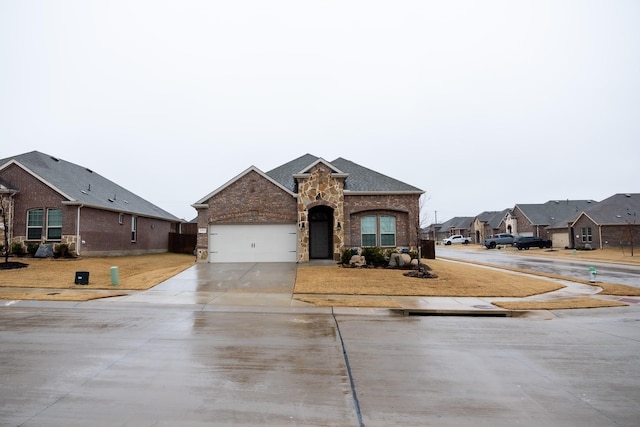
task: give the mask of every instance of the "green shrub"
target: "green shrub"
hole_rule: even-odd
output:
[[[13,242],[11,245],[11,253],[15,255],[16,256],[23,256],[24,254],[24,248],[22,244],[18,242]]]
[[[362,256],[364,256],[366,260],[367,264],[371,264],[375,266],[382,266],[386,264],[385,255],[381,247],[365,247],[362,251]]]
[[[341,263],[344,264],[349,264],[350,261],[352,256],[352,249],[348,248],[343,248],[341,255]]]
[[[398,250],[395,248],[391,249],[386,249],[384,252],[384,256],[386,260],[390,259],[391,255],[395,253],[398,253]]]
[[[54,257],[59,258],[57,257],[61,257],[65,258],[69,256],[69,248],[67,244],[62,243],[55,246]]]
[[[38,243],[27,243],[27,253],[32,256],[34,256],[36,253],[38,249],[39,245]]]

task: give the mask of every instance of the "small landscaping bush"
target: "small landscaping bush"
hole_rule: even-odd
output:
[[[367,262],[367,264],[375,266],[382,266],[386,265],[385,254],[382,249],[383,248],[377,247],[365,247],[362,251],[362,256],[364,256]]]
[[[23,256],[24,254],[24,248],[22,244],[18,242],[13,242],[11,245],[11,253],[16,256]]]
[[[35,243],[27,243],[27,253],[32,256],[34,256],[38,250],[39,244]]]
[[[61,258],[59,257],[65,258],[70,256],[69,252],[69,248],[67,244],[62,243],[55,246],[54,257],[57,258]]]
[[[341,263],[344,264],[349,264],[353,253],[351,248],[345,248],[342,250],[341,259]]]

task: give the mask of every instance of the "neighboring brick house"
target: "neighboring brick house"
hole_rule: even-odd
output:
[[[192,205],[198,212],[198,236],[197,259],[203,262],[306,262],[312,259],[339,259],[343,249],[368,246],[417,248],[419,236],[419,199],[424,191],[342,158],[330,162],[309,153],[265,173],[252,166]]]
[[[505,209],[501,211],[486,211],[476,216],[473,222],[472,231],[474,235],[474,242],[480,244],[487,238],[498,233],[511,233],[511,229],[506,226],[505,221],[505,217],[510,213],[510,209]]]
[[[616,194],[586,209],[576,216],[569,226],[571,231],[571,240],[568,246],[572,248],[580,248],[589,245],[594,249],[600,249],[610,247],[632,248],[638,245],[640,238],[640,193],[627,193],[625,194]]]
[[[34,151],[0,160],[0,196],[8,212],[10,241],[25,245],[29,243],[68,244],[70,252],[85,256],[137,254],[167,251],[169,233],[174,232],[181,221],[176,217],[89,169],[37,151]],[[4,237],[4,226],[0,233]]]
[[[511,227],[513,235],[528,236],[534,236],[552,240],[554,247],[562,247],[566,246],[569,233],[568,227],[568,223],[574,219],[580,212],[596,203],[591,200],[553,200],[542,204],[516,204],[510,213],[506,215],[505,220],[506,227]],[[562,226],[558,228],[557,224],[564,224],[567,226]],[[552,226],[556,228],[548,228]]]
[[[472,217],[454,217],[430,229],[430,232],[435,231],[436,236],[435,240],[439,241],[450,236],[459,234],[464,236],[473,238],[472,230],[474,218]]]

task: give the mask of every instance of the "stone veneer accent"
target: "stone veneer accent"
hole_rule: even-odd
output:
[[[339,261],[344,242],[345,223],[344,218],[344,177],[334,177],[329,167],[322,163],[317,163],[308,174],[296,176],[298,187],[298,198],[297,209],[300,234],[298,252],[299,262],[309,262],[309,210],[318,206],[327,206],[333,209],[334,214],[333,221],[333,258]],[[342,224],[340,231],[336,227],[338,223]]]

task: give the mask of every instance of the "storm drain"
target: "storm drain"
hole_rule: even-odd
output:
[[[402,311],[405,316],[439,316],[462,317],[514,317],[514,312],[507,310],[485,309],[477,306],[478,310],[439,310],[417,309],[403,309]]]

